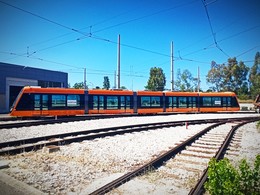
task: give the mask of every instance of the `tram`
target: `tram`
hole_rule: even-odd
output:
[[[121,114],[125,113],[134,114],[154,114],[168,112],[199,112],[232,112],[241,110],[235,93],[231,92],[216,92],[212,93],[196,92],[166,92],[144,91],[112,90],[101,90],[95,89],[91,90],[64,88],[51,88],[29,87],[24,87],[19,94],[13,104],[10,111],[10,115],[18,117],[51,116],[70,116],[88,114]]]

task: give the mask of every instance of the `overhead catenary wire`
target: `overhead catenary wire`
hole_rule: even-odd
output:
[[[39,50],[37,50],[31,53],[27,50],[27,53],[21,54],[19,55],[27,55],[27,58],[30,55],[36,54],[36,52],[38,52],[46,50],[63,45],[68,44],[72,42],[82,40],[82,39],[90,37],[92,38],[96,38],[93,34],[93,37],[91,36],[84,32],[84,34],[80,33],[84,36],[79,38],[78,38],[74,40],[66,42],[52,46],[47,47]],[[136,49],[141,51],[149,52],[160,55],[167,57],[169,57],[170,56],[159,52],[149,50],[142,48],[129,45],[125,44],[125,46],[131,48]],[[176,60],[183,60],[195,62],[197,61],[193,59],[182,58],[182,59],[176,57],[175,61]],[[116,43],[117,42],[102,38],[105,39],[102,41],[105,41],[116,44]],[[223,53],[224,51],[217,44],[216,48],[223,51],[220,51]],[[223,40],[218,40],[218,42],[215,35],[215,39],[217,43],[218,43]],[[95,32],[91,30],[90,34],[91,34]],[[72,28],[68,27],[69,28],[66,28],[70,30],[74,28]],[[202,51],[206,49],[204,48],[200,50]],[[113,28],[111,27],[116,26],[114,25],[110,27]],[[124,23],[127,24],[127,21]],[[206,62],[201,62],[204,63],[208,63]],[[77,32],[75,31],[71,30],[74,32]],[[191,2],[196,2],[194,1],[193,1]],[[123,25],[124,21],[122,24]],[[2,2],[1,0],[0,2]],[[131,22],[130,20],[129,22]],[[213,30],[213,28],[211,29]],[[213,32],[215,31],[211,31]],[[86,36],[88,35],[88,37]],[[185,54],[184,56],[186,56]],[[197,62],[199,62],[198,60]],[[133,20],[134,22],[134,19]],[[211,25],[212,27],[212,24]],[[215,34],[216,36],[216,33]]]
[[[216,36],[216,34],[213,29],[210,17],[209,16],[209,15],[206,2],[204,1],[206,0],[202,0],[202,2],[204,6],[207,17],[209,24],[212,36],[214,40],[215,45],[217,45]]]
[[[76,70],[83,69],[81,67],[72,65],[59,62],[51,60],[41,58],[39,57],[32,56],[28,57],[28,58],[36,60],[41,61],[42,61],[58,65],[60,65],[74,68],[78,69]],[[88,69],[88,74],[104,75],[114,75],[114,73],[110,71],[101,70],[95,69]],[[12,52],[8,52],[0,51],[0,53],[2,53],[12,55],[21,55]],[[69,70],[70,73],[78,73],[82,74],[82,71],[71,71]],[[146,77],[148,76],[138,75],[135,74],[132,76],[137,77]],[[125,76],[131,76],[131,75],[124,73],[122,74]],[[21,56],[22,57],[27,58],[26,56]],[[128,71],[122,71],[125,72],[130,72]]]
[[[168,8],[157,11],[149,14],[137,17],[126,21],[122,22],[106,27],[96,30],[93,31],[92,28],[97,25],[103,23],[110,20],[108,19],[103,21],[90,25],[87,27],[80,29],[82,30],[88,28],[90,29],[89,35],[88,33],[87,36],[92,35],[94,33],[98,33],[107,30],[123,25],[140,20],[153,16],[166,12],[170,11],[177,8],[191,4],[199,0],[192,0],[192,1],[185,3]],[[119,17],[117,16],[116,16],[112,18]],[[121,13],[119,16],[122,15]]]
[[[250,31],[254,30],[260,27],[260,24],[257,25],[252,27],[251,27],[237,33],[235,33],[218,41],[219,42],[221,42],[235,37],[247,32]]]
[[[82,69],[82,67],[77,66],[63,63],[54,61],[53,60],[49,60],[34,56],[27,56],[19,54],[12,52],[0,51],[0,53],[11,55],[16,56],[27,58],[28,58],[32,59],[46,62],[54,64],[59,65],[70,67],[76,68],[78,69]]]
[[[146,15],[134,18],[127,21],[122,22],[108,27],[106,27],[102,29],[94,31],[94,33],[100,32],[106,30],[119,26],[130,23],[135,21],[142,20],[142,19],[157,15],[162,13],[167,12],[180,7],[184,6],[189,5],[198,1],[199,0],[193,0],[191,1],[186,3],[182,3],[178,5],[176,5],[172,7],[160,10]]]
[[[257,45],[247,50],[236,56],[237,57],[239,57],[257,48],[260,47],[260,45]]]
[[[219,45],[216,38],[216,34],[213,29],[212,23],[209,15],[208,8],[207,9],[208,4],[206,4],[206,0],[202,0],[202,2],[204,6],[207,17],[209,24],[211,32],[214,42],[214,43],[216,47],[217,48],[225,55],[228,57],[230,57],[227,53],[223,51],[223,50]]]
[[[39,15],[32,12],[19,7],[13,5],[6,2],[4,2],[0,0],[0,4],[1,3],[14,8],[26,13],[27,13],[43,20],[47,21],[51,23],[67,29],[81,34],[85,34],[84,33],[74,28],[69,27],[60,23],[54,21]]]
[[[237,18],[230,22],[231,23],[226,24],[219,29],[220,30],[215,31],[215,34],[220,33],[220,32],[225,30],[226,29],[230,29],[231,26],[239,22],[240,22],[246,18],[244,17],[239,17],[241,18]],[[194,44],[200,43],[200,42],[209,38],[212,37],[212,32],[211,34],[201,38],[201,39],[194,41],[193,43],[189,43],[189,44],[185,46],[180,49],[179,50],[181,51],[191,47],[195,45]],[[253,29],[249,29],[249,30],[253,30],[254,27],[251,28]],[[220,42],[223,40],[218,40],[218,42]],[[211,1],[210,5],[212,3]],[[249,14],[252,15],[252,13]],[[241,32],[239,33],[244,33],[242,32]],[[226,38],[229,39],[229,37]],[[233,36],[232,34],[231,36]],[[259,28],[259,25],[258,26]]]
[[[131,11],[127,11],[127,12],[122,13],[103,20],[87,26],[79,29],[81,31],[86,30],[84,29],[89,29],[89,35],[91,35],[93,30],[91,29],[96,26],[107,22],[121,16],[126,14]],[[70,32],[68,33],[67,33],[53,37],[46,40],[40,41],[40,42],[29,45],[29,47],[30,47],[41,44],[55,40],[72,34],[75,32]],[[101,31],[103,30],[99,30],[99,32]],[[104,30],[106,30],[105,28]],[[94,31],[93,33],[95,33]]]
[[[179,58],[182,59],[183,59],[183,57],[192,55],[200,52],[203,51],[210,49],[212,49],[216,48],[215,44],[213,43],[205,47],[191,52],[183,55],[182,57],[181,52],[181,50],[178,50]],[[218,40],[218,42],[222,42],[236,37],[240,35],[249,31],[251,31],[260,27],[260,25],[256,25],[256,26],[251,27],[237,33],[235,33],[222,39]],[[242,55],[240,54],[238,55],[236,56],[238,57]],[[255,46],[254,48],[257,47],[259,46]],[[249,50],[251,51],[254,49]],[[183,49],[185,49],[184,47]]]
[[[170,10],[196,2],[196,0],[181,4],[165,9],[160,10],[156,12],[139,17],[123,22],[92,32],[88,33],[83,32],[74,28],[72,28],[39,15],[34,13],[10,4],[5,2],[1,1],[0,2],[4,4],[19,10],[34,16],[46,21],[50,22],[54,24],[75,32],[76,32],[81,34],[85,36],[72,40],[68,41],[58,44],[50,46],[34,51],[30,53],[29,51],[29,47],[27,47],[27,51],[26,53],[27,56],[32,55],[38,52],[39,52],[53,48],[67,44],[87,38],[91,37],[92,33],[94,33],[109,29],[118,26],[142,19],[159,14],[165,12],[170,11]],[[259,27],[260,25],[251,28],[226,38],[219,41],[217,41],[216,37],[216,33],[214,32],[213,28],[209,14],[207,7],[208,5],[214,3],[210,1],[207,5],[205,0],[202,0],[206,13],[210,27],[211,31],[214,41],[215,47],[218,49],[227,56],[229,57],[229,55],[220,47],[218,43],[226,39],[239,35],[239,34]],[[169,57],[169,55],[168,55],[142,48],[129,45],[123,44],[126,48],[127,47],[148,52]],[[92,28],[94,26],[106,22],[104,21],[108,21],[111,19],[107,19],[92,25],[88,26],[88,28]],[[101,39],[104,41],[114,43],[116,43],[107,39]],[[205,50],[208,48],[204,48],[195,52],[194,53]],[[111,18],[119,17],[117,16],[123,15],[121,14]],[[193,60],[187,59],[185,60],[189,61]],[[184,56],[191,55],[189,54],[188,54]],[[26,54],[21,54],[21,55],[25,55]],[[181,60],[183,59],[179,59],[177,60]]]
[[[21,11],[29,14],[46,21],[72,31],[83,35],[87,37],[91,37],[93,33],[95,33],[99,32],[125,24],[135,21],[139,20],[152,16],[165,12],[175,9],[179,7],[187,5],[195,2],[199,0],[194,0],[187,3],[185,3],[175,6],[165,9],[146,15],[129,20],[121,23],[104,28],[93,32],[87,33],[83,32],[80,30],[75,29],[57,22],[53,20],[51,20],[47,18],[26,10],[22,8],[20,8],[11,4],[4,2],[0,0],[0,3],[2,3],[8,6],[12,7]],[[81,38],[77,38],[79,39],[68,41],[52,46],[32,52],[30,55],[34,54],[37,52],[45,50],[62,45],[63,45],[79,40],[83,39]],[[90,25],[89,28],[91,28],[95,25]],[[27,50],[28,52],[28,47]]]

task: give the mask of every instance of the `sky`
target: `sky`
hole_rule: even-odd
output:
[[[103,87],[104,75],[109,77],[111,88],[115,85],[114,81],[118,60],[118,36],[120,35],[121,48],[120,50],[121,78],[120,84],[131,90],[143,90],[148,81],[150,68],[159,67],[163,69],[166,77],[166,89],[171,89],[171,41],[173,44],[174,70],[174,76],[176,80],[178,69],[182,72],[187,68],[195,78],[198,74],[198,66],[200,71],[201,89],[206,90],[211,86],[206,83],[206,76],[211,67],[211,62],[214,61],[218,64],[227,63],[228,58],[236,57],[237,61],[243,61],[249,68],[253,65],[256,52],[260,51],[260,0],[126,0],[12,0],[0,0],[0,62],[8,63],[64,72],[68,72],[68,81],[72,87],[75,82],[84,82],[84,67],[86,70],[87,84],[89,88]]]

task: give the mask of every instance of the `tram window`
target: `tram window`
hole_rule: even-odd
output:
[[[48,95],[42,95],[42,110],[48,110]]]
[[[239,107],[237,100],[235,97],[232,97],[232,107]]]
[[[212,102],[213,106],[218,107],[222,106],[221,105],[221,97],[212,97]]]
[[[126,105],[126,99],[125,101],[126,97],[125,96],[121,96],[120,99],[120,107],[121,109],[125,109]]]
[[[93,98],[92,101],[92,105],[90,105],[90,108],[93,108],[95,110],[103,110],[104,108],[104,96],[99,96],[95,95],[91,97]]]
[[[168,97],[167,96],[168,100],[166,100],[168,105],[166,106],[169,108],[174,108],[175,107],[176,109],[177,105],[177,97]]]
[[[131,107],[131,100],[130,96],[125,96],[125,99],[126,109],[130,109]]]
[[[197,97],[192,97],[192,107],[195,108],[197,107]]]
[[[41,107],[40,101],[41,95],[35,94],[34,97],[34,110],[40,110],[40,105]]]
[[[173,107],[173,97],[168,97],[168,107],[171,108]]]
[[[196,97],[188,97],[188,107],[193,108],[197,107],[196,106]]]
[[[98,109],[98,96],[93,96],[93,109]]]
[[[227,106],[230,107],[231,107],[231,97],[227,97]]]
[[[161,107],[161,97],[155,96],[141,96],[140,98],[141,102],[140,100],[140,106],[145,108],[154,107]]]
[[[79,107],[80,105],[80,95],[68,95],[67,98],[67,106],[70,107]]]
[[[193,107],[192,102],[192,97],[187,97],[187,107]]]
[[[150,97],[141,97],[141,107],[150,107]]]
[[[182,108],[187,108],[187,97],[179,97],[179,107]]]
[[[203,106],[206,107],[211,107],[212,105],[211,101],[211,97],[203,97]]]
[[[32,100],[32,96],[29,94],[23,94],[21,98],[18,103],[17,108],[16,106],[16,110],[31,110],[33,105],[31,104]]]
[[[52,107],[65,107],[66,105],[66,96],[64,95],[52,95]]]
[[[225,107],[227,106],[227,101],[226,97],[223,97],[222,100],[222,106]]]
[[[160,107],[160,97],[151,97],[151,107]]]
[[[177,97],[172,97],[173,99],[173,107],[177,108]]]
[[[99,110],[104,110],[104,96],[99,96]]]
[[[130,96],[121,96],[120,99],[121,103],[120,101],[120,105],[121,109],[130,109],[131,107]]]
[[[118,103],[118,96],[107,96],[107,109],[118,109],[119,104]]]

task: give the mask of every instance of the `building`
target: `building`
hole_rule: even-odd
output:
[[[14,101],[21,89],[25,86],[30,86],[53,87],[61,87],[68,88],[68,73],[61,72],[42,69],[25,66],[9,64],[0,62],[0,113],[8,113]]]

